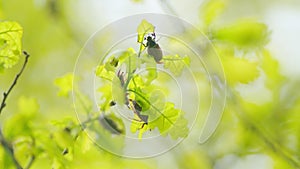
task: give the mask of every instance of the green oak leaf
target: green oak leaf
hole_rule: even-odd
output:
[[[266,86],[271,89],[274,89],[276,85],[281,85],[281,82],[285,80],[285,77],[281,74],[280,70],[280,66],[278,61],[273,57],[269,51],[265,50],[263,52],[262,63],[261,67],[264,72],[267,76],[269,78],[266,78]]]
[[[269,32],[267,27],[265,24],[257,22],[256,20],[246,19],[244,19],[236,22],[229,26],[213,31],[213,37],[216,39],[236,45],[240,47],[246,48],[250,48],[254,47],[256,48],[265,45],[268,41]]]
[[[155,31],[155,27],[150,23],[147,20],[143,19],[139,25],[137,29],[138,37],[137,42],[142,43],[144,39],[144,37],[147,33],[151,33]]]
[[[128,90],[133,90],[138,92],[139,93],[143,93],[142,95],[138,95],[131,93],[129,94],[129,98],[136,101],[142,108],[142,111],[145,111],[149,109],[150,107],[150,105],[148,101],[150,94],[149,92],[142,92],[145,90],[146,84],[141,76],[137,75],[135,75],[131,80],[128,86]]]
[[[126,68],[128,73],[133,73],[136,69],[140,67],[141,63],[140,59],[138,59],[137,54],[133,48],[128,48],[128,50],[124,52],[120,55],[119,60],[122,64],[126,64]]]
[[[176,76],[180,76],[182,72],[185,67],[190,65],[190,61],[189,57],[185,56],[186,57],[180,57],[180,56],[176,54],[177,55],[172,55],[164,56],[163,58],[164,68],[168,69]]]
[[[39,110],[39,108],[40,108],[38,103],[36,99],[34,98],[29,98],[22,96],[21,96],[18,101],[19,113],[21,113],[25,115],[23,116],[34,117]]]
[[[102,64],[98,66],[97,67],[95,71],[96,76],[109,81],[112,81],[115,76],[115,72],[116,68],[119,64],[119,59],[115,58],[115,56],[111,56],[108,60],[108,61],[103,64]]]
[[[72,91],[73,85],[73,81],[74,77],[72,73],[67,73],[67,74],[59,78],[55,79],[54,84],[60,89],[58,93],[58,96],[61,96],[68,97],[70,92]]]
[[[105,111],[109,109],[110,105],[110,103],[112,100],[112,86],[111,84],[107,84],[102,86],[97,90],[101,93],[101,95],[99,107],[101,111]]]
[[[129,83],[128,88],[131,89],[141,89],[146,87],[146,83],[145,83],[143,78],[141,77],[143,76],[138,75],[134,75]]]
[[[168,132],[171,137],[175,140],[175,139],[187,137],[187,136],[189,132],[188,124],[188,120],[184,118],[182,111],[179,117],[178,115],[177,121],[174,124],[169,130]]]
[[[28,136],[32,134],[32,122],[36,117],[38,113],[39,109],[39,105],[36,99],[34,98],[30,98],[22,96],[23,97],[20,97],[17,103],[18,107],[18,113],[6,120],[3,132],[8,140],[12,140],[18,137],[23,135],[27,135]]]
[[[157,72],[157,64],[155,60],[154,60],[152,56],[147,55],[143,55],[143,57],[141,57],[141,62],[145,64],[146,66],[145,71],[146,69],[147,73],[145,76],[146,80],[146,82],[144,83],[149,84],[158,77]]]
[[[22,40],[23,28],[16,22],[12,22],[7,21],[3,22],[0,22],[0,70],[10,68],[15,65],[18,61],[21,54],[22,48]]]
[[[164,97],[165,97],[163,92],[157,92],[159,91],[154,92],[150,97],[146,98],[147,95],[138,91],[131,90],[133,93],[150,106],[149,110],[144,111],[142,110],[141,114],[149,116],[148,124],[143,124],[146,122],[141,121],[136,115],[134,120],[132,121],[131,128],[131,132],[135,132],[139,131],[139,138],[141,138],[143,133],[150,129],[158,128],[159,132],[164,136],[169,134],[173,139],[177,139],[181,137],[186,137],[188,133],[187,120],[183,117],[184,113],[181,110],[174,108],[174,104],[169,102],[165,102]],[[153,93],[148,91],[144,93]],[[155,91],[155,87],[151,90]]]
[[[187,120],[183,117],[184,114],[182,110],[174,108],[174,104],[170,102],[167,102],[164,107],[162,111],[160,111],[156,106],[154,110],[155,111],[156,111],[154,116],[152,111],[149,115],[149,128],[153,128],[153,129],[157,127],[160,132],[165,137],[168,133],[173,139],[177,139],[181,137],[186,137],[188,133],[188,129],[187,124],[188,124]]]
[[[256,62],[252,62],[246,59],[241,58],[229,57],[224,57],[223,59],[222,57],[222,62],[228,83],[231,85],[236,85],[234,84],[241,83],[246,84],[251,82],[255,80],[259,76],[258,63]]]
[[[115,72],[113,71],[108,70],[106,67],[106,65],[99,65],[96,69],[95,74],[102,79],[109,80],[107,81],[112,81],[112,80],[115,76]]]
[[[139,132],[138,135],[138,139],[140,139],[141,141],[142,137],[143,133],[144,133],[149,129],[149,125],[145,124],[143,121],[139,121],[139,118],[135,113],[133,119],[135,120],[132,120],[130,128],[130,131],[133,133]]]
[[[223,12],[226,5],[226,0],[210,0],[202,5],[201,8],[200,13],[200,17],[203,18],[204,21],[206,25],[209,25]]]
[[[112,88],[112,90],[108,91],[112,93],[112,100],[116,101],[118,104],[123,105],[125,102],[125,92],[121,82],[119,79],[120,78],[115,77],[110,85]]]

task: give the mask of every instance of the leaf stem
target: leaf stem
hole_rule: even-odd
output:
[[[95,121],[98,120],[101,115],[97,116],[93,118],[90,118],[85,121],[84,121],[81,123],[82,129],[85,129],[87,124]]]
[[[184,60],[186,58],[182,57],[184,58],[163,58],[163,60],[175,61],[180,60]]]
[[[138,59],[143,51],[143,46],[146,47],[143,43],[143,41],[139,42],[138,40],[138,43],[140,43],[140,49],[139,47],[138,57]],[[146,33],[148,32],[150,28],[146,29],[142,36],[143,37],[145,37]],[[155,32],[155,27],[154,30]]]
[[[143,43],[144,42],[140,42],[140,46],[138,54],[138,58],[140,58],[140,56],[143,50],[142,51]]]
[[[131,68],[131,54],[128,59],[129,59],[129,66],[128,64],[129,69],[128,73],[128,77],[125,84],[123,88],[125,93],[126,93],[127,88],[130,82],[133,77],[133,73],[135,73],[130,71],[132,71]]]

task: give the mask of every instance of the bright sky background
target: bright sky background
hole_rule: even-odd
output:
[[[274,53],[276,57],[280,62],[282,67],[282,72],[291,76],[300,77],[300,45],[299,41],[300,37],[300,10],[296,8],[292,9],[291,7],[285,6],[275,6],[274,8],[270,9],[267,13],[266,17],[266,21],[272,31],[272,35],[271,40],[269,46]]]
[[[281,67],[284,74],[292,77],[300,75],[300,47],[299,43],[300,35],[300,12],[299,8],[288,5],[285,6],[281,5],[270,7],[263,15],[264,22],[268,24],[270,30],[272,31],[271,40],[268,46],[271,50],[276,58],[280,61]],[[78,1],[78,4],[74,4],[74,8],[78,13],[81,18],[78,18],[79,21],[86,21],[77,27],[84,29],[91,34],[106,25],[123,17],[143,13],[166,13],[167,8],[162,8],[161,3],[157,0],[146,0],[142,3],[133,3],[129,0],[87,0],[83,1]],[[202,1],[196,0],[190,0],[189,3],[195,5],[189,5],[188,13],[185,7],[178,5],[183,2],[179,0],[172,0],[173,7],[178,15],[183,19],[193,24],[198,24],[198,13],[199,7]]]

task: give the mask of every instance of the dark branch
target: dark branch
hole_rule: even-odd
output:
[[[6,105],[6,100],[9,95],[14,87],[16,85],[19,78],[22,74],[27,64],[28,60],[30,56],[25,50],[23,53],[25,56],[25,60],[22,67],[20,71],[16,76],[12,84],[8,90],[8,91],[3,93],[3,98],[0,108],[0,116],[2,112],[2,111]]]
[[[18,80],[22,74],[27,64],[28,60],[28,58],[31,56],[26,52],[24,50],[23,54],[25,55],[25,60],[22,67],[20,71],[16,76],[13,82],[10,87],[7,91],[3,93],[3,97],[2,102],[0,108],[0,116],[2,112],[2,111],[6,106],[6,101],[9,95],[14,87],[17,83]],[[10,143],[5,139],[0,127],[0,143],[11,157],[17,169],[22,169],[22,167],[17,160],[14,155],[14,150]]]

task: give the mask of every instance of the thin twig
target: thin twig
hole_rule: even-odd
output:
[[[15,85],[16,85],[19,78],[23,72],[27,64],[29,56],[31,56],[26,52],[24,50],[23,54],[25,55],[25,60],[23,65],[20,71],[16,76],[12,84],[8,90],[8,91],[3,93],[3,97],[0,109],[0,116],[2,112],[2,111],[6,106],[6,101],[8,97]],[[18,169],[22,169],[22,167],[17,160],[14,155],[14,150],[10,143],[5,139],[0,127],[0,143],[11,157],[14,163],[17,168]]]
[[[8,90],[8,91],[3,93],[3,98],[0,108],[0,116],[2,112],[2,111],[6,105],[6,100],[8,96],[11,92],[15,85],[16,85],[19,78],[23,72],[27,64],[28,60],[28,59],[30,56],[25,50],[23,53],[25,56],[25,60],[23,65],[20,71],[16,76],[12,84]]]

